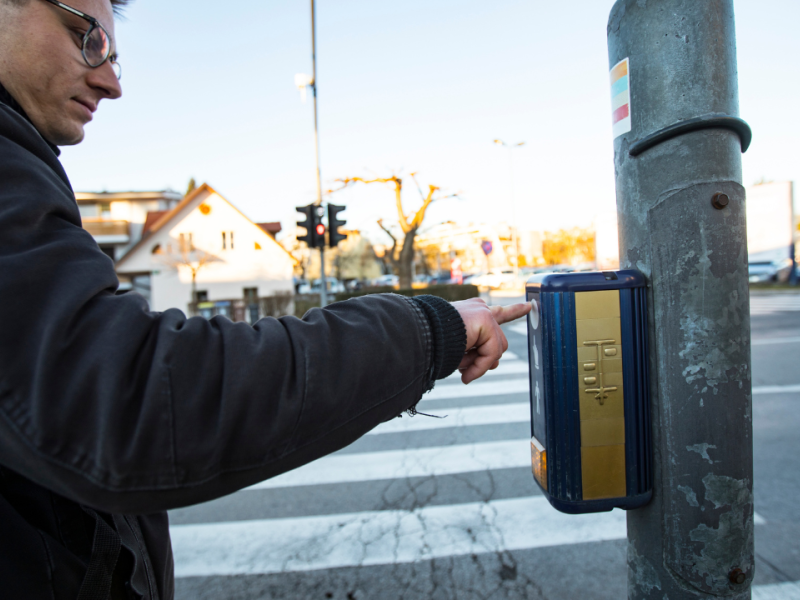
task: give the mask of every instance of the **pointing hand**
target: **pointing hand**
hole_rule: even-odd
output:
[[[453,306],[457,309],[465,324],[467,335],[467,343],[464,357],[459,366],[459,370],[462,374],[462,382],[467,384],[482,376],[489,370],[496,368],[502,355],[508,349],[508,343],[500,325],[517,319],[526,315],[532,309],[529,303],[489,307],[480,297],[464,301],[454,302]]]

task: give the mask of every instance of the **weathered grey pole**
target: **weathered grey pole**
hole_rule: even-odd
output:
[[[754,571],[753,546],[752,443],[749,303],[745,219],[745,193],[741,183],[741,154],[751,140],[748,126],[739,118],[733,0],[619,0],[612,9],[608,26],[610,66],[629,59],[611,79],[625,71],[629,80],[616,85],[614,149],[622,268],[638,268],[648,277],[655,482],[655,498],[646,508],[628,512],[628,598],[632,600],[728,597],[747,600]]]
[[[317,199],[315,203],[318,207],[322,207],[322,192],[318,122],[316,58],[316,41],[315,8],[315,0],[311,0],[311,26],[312,48],[312,81],[311,85],[313,98],[314,112],[314,126],[316,162]],[[325,307],[328,303],[325,257],[325,237],[319,249],[320,254],[321,284],[321,306]]]

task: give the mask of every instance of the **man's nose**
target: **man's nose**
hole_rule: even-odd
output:
[[[108,60],[96,68],[92,69],[87,81],[91,87],[101,92],[101,98],[116,99],[122,96],[122,92],[121,85],[112,65]]]

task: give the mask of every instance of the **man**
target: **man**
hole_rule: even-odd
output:
[[[465,384],[495,367],[508,342],[497,324],[525,315],[528,305],[490,309],[479,300],[451,304],[429,296],[414,299],[379,294],[310,311],[304,318],[265,319],[252,326],[223,319],[188,319],[176,309],[154,314],[136,294],[118,295],[113,265],[84,230],[69,182],[57,158],[59,146],[79,143],[101,100],[120,98],[113,15],[126,0],[0,0],[0,294],[4,311],[0,326],[0,596],[12,599],[173,598],[173,571],[166,510],[216,498],[299,466],[345,446],[380,423],[411,410],[436,381],[460,367]]]

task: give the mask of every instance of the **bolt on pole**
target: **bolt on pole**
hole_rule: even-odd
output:
[[[628,512],[628,596],[629,600],[717,598],[749,599],[754,570],[753,529],[753,476],[749,301],[744,189],[741,184],[741,154],[750,143],[750,128],[738,116],[738,92],[733,0],[618,0],[609,14],[608,37],[614,116],[614,143],[621,268],[638,268],[648,279],[653,444],[655,473],[653,501],[646,507]]]
[[[317,206],[322,206],[322,192],[320,158],[320,151],[318,127],[317,88],[316,59],[315,11],[315,0],[311,0],[311,26],[312,48],[312,82],[311,86],[312,90],[314,111],[314,121],[315,143],[316,160]],[[324,240],[323,243],[319,248],[320,252],[321,286],[321,307],[328,305],[325,259],[324,252]]]

